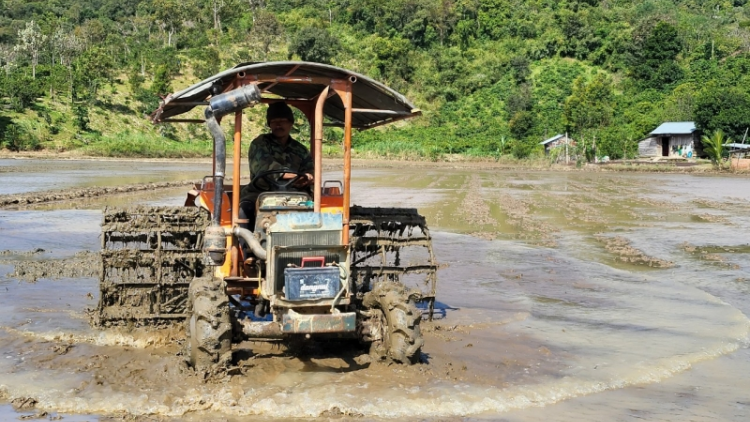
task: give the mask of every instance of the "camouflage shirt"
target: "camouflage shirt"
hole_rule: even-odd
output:
[[[306,173],[313,173],[314,169],[314,165],[310,154],[305,146],[290,137],[285,146],[279,144],[271,134],[264,134],[257,137],[251,142],[248,154],[249,167],[251,180],[258,174],[265,171],[282,169],[287,168],[291,170]],[[250,189],[254,190],[250,185]]]

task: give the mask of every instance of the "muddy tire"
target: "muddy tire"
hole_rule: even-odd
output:
[[[221,285],[221,281],[207,278],[194,279],[190,286],[189,297],[191,312],[186,324],[186,331],[187,339],[184,354],[189,365],[199,371],[206,373],[215,373],[219,372],[230,364],[232,356],[231,348],[232,332],[228,299]]]
[[[374,316],[370,320],[371,326],[370,331],[379,331],[374,337],[370,346],[370,354],[376,359],[405,364],[413,364],[420,361],[421,348],[424,342],[420,329],[421,312],[415,305],[415,295],[408,291],[402,284],[394,282],[379,282],[372,291],[365,294],[363,304],[365,310]]]

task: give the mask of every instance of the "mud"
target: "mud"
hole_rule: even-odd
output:
[[[114,187],[74,188],[57,191],[47,191],[16,195],[0,195],[0,208],[17,207],[42,204],[61,201],[70,201],[78,199],[93,198],[105,196],[136,192],[149,191],[185,186],[191,186],[198,182],[187,180],[185,181],[139,184]]]
[[[662,268],[670,268],[676,265],[672,262],[648,256],[641,251],[631,246],[629,240],[620,236],[609,237],[600,235],[594,237],[599,241],[604,244],[604,248],[610,253],[614,255],[619,261],[635,264],[644,265],[649,267]]]
[[[90,251],[81,251],[69,258],[40,260],[24,260],[20,261],[14,260],[4,261],[0,261],[1,264],[13,265],[13,271],[6,276],[28,282],[35,282],[41,278],[54,279],[58,280],[68,278],[93,277],[98,277],[100,273],[100,257],[99,253]],[[21,255],[33,256],[46,251],[42,250],[28,251],[22,252]]]

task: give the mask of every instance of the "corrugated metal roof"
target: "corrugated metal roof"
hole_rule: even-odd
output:
[[[544,145],[556,141],[564,137],[564,135],[563,134],[559,134],[555,136],[544,141],[539,144]]]
[[[653,131],[649,135],[672,135],[691,134],[696,131],[695,122],[667,122],[663,123]]]
[[[352,105],[354,109],[370,110],[374,112],[358,112],[352,114],[352,127],[362,129],[377,126],[391,121],[421,115],[420,111],[401,94],[390,88],[368,77],[346,69],[324,64],[309,62],[282,61],[278,62],[243,63],[197,83],[185,89],[167,96],[159,107],[151,116],[152,121],[157,122],[188,112],[196,106],[205,104],[212,94],[223,92],[231,88],[237,79],[252,77],[262,78],[269,75],[290,78],[348,79],[355,78],[357,82],[352,85]],[[269,94],[281,99],[311,100],[316,98],[326,84],[277,82],[260,82],[259,87],[264,94]],[[343,124],[345,115],[344,105],[338,95],[334,95],[325,102],[324,113],[334,124]]]

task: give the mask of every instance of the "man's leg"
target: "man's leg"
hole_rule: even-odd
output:
[[[246,220],[246,222],[240,222],[239,227],[254,231],[255,223],[255,212],[256,206],[257,196],[254,198],[243,198],[239,205],[239,211],[238,215],[240,220]]]

